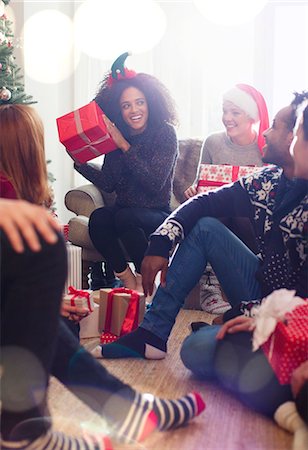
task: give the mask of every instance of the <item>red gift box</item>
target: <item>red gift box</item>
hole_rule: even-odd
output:
[[[274,331],[266,343],[261,346],[281,385],[290,383],[292,372],[302,363],[308,360],[308,303],[298,306],[291,312],[286,314],[284,322],[278,322]]]
[[[117,149],[117,146],[108,132],[103,119],[103,112],[94,100],[88,104],[76,110],[58,118],[57,119],[58,132],[60,141],[66,148],[71,155],[81,163],[84,163],[101,155]]]
[[[201,164],[198,184],[197,189],[198,193],[206,192],[210,190],[213,190],[226,184],[236,181],[240,178],[254,173],[261,170],[261,167],[255,166],[235,166],[229,165]]]

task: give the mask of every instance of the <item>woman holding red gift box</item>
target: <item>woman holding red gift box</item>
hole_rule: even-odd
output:
[[[153,76],[128,70],[123,65],[128,54],[126,53],[118,58],[105,78],[95,99],[105,114],[104,118],[108,131],[119,148],[106,155],[101,170],[87,164],[78,165],[75,161],[75,168],[90,181],[103,191],[116,193],[115,206],[99,208],[92,213],[89,222],[89,233],[94,245],[107,261],[107,266],[112,268],[125,287],[142,291],[140,270],[143,257],[148,244],[148,237],[164,220],[169,215],[173,175],[178,151],[177,137],[174,127],[177,123],[177,119],[173,100],[164,85]],[[129,268],[121,243],[135,266],[136,275]]]

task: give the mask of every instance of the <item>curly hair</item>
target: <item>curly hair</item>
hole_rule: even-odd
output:
[[[299,114],[303,114],[303,123],[304,139],[308,141],[308,91],[302,91],[301,93],[295,92],[294,91],[294,96],[295,96],[291,104],[293,110],[293,114],[292,119],[294,123],[292,129],[294,128],[297,118]],[[304,105],[304,111],[302,108]]]
[[[124,90],[130,87],[134,87],[140,90],[144,95],[147,101],[149,114],[148,125],[151,128],[156,128],[165,123],[169,123],[174,125],[178,125],[178,118],[174,101],[165,85],[154,76],[144,73],[139,73],[133,78],[117,80],[110,87],[108,84],[109,72],[104,78],[94,99],[110,120],[115,123],[125,137],[129,137],[129,127],[123,120],[120,107],[120,98]]]

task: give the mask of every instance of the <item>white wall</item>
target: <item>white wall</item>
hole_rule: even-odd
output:
[[[167,30],[161,41],[153,50],[143,54],[131,56],[127,61],[127,66],[139,71],[149,72],[161,79],[169,88],[177,103],[181,122],[179,137],[196,136],[204,137],[209,133],[221,128],[221,107],[220,96],[223,91],[238,82],[245,82],[253,85],[263,93],[267,101],[271,117],[282,106],[291,100],[293,90],[308,89],[308,1],[283,1],[271,0],[254,21],[237,27],[226,27],[215,25],[206,20],[196,9],[191,1],[164,0],[158,2],[166,13],[167,19]],[[38,101],[37,108],[43,119],[45,127],[47,157],[52,160],[51,169],[57,179],[54,185],[56,194],[58,212],[61,220],[65,222],[70,215],[66,210],[63,203],[64,194],[71,187],[86,181],[73,171],[72,162],[57,139],[56,118],[90,101],[93,97],[104,73],[110,66],[112,61],[101,61],[89,58],[83,54],[77,67],[71,76],[63,81],[55,84],[38,82],[26,75],[25,81],[27,93],[32,94]],[[11,6],[16,15],[16,37],[20,37],[22,20],[26,21],[35,12],[48,8],[60,10],[72,18],[75,9],[81,2],[77,0],[67,1],[35,1],[25,0],[17,2],[12,1]],[[73,66],[75,56],[73,51],[70,57]],[[24,48],[27,44],[26,38],[21,42]],[[102,18],[102,25],[108,18]],[[123,51],[127,50],[123,42]],[[55,34],[58,29],[55,23]]]

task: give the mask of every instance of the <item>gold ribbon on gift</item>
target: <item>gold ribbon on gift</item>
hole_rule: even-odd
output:
[[[120,336],[128,333],[132,331],[138,327],[139,310],[139,306],[140,296],[138,292],[130,289],[124,288],[115,288],[108,293],[106,314],[104,330],[106,332],[110,332],[111,327],[112,311],[112,306],[114,294],[124,293],[126,294],[130,294],[130,300],[127,309],[125,317],[121,327]]]
[[[109,133],[93,142],[91,142],[90,138],[85,134],[83,130],[81,121],[80,112],[81,111],[77,110],[75,111],[74,112],[74,117],[76,125],[76,129],[78,134],[80,137],[86,144],[80,148],[76,149],[70,152],[74,155],[79,153],[86,149],[90,149],[96,156],[101,156],[101,152],[100,152],[93,146],[102,143],[107,140],[111,138],[110,134]]]

